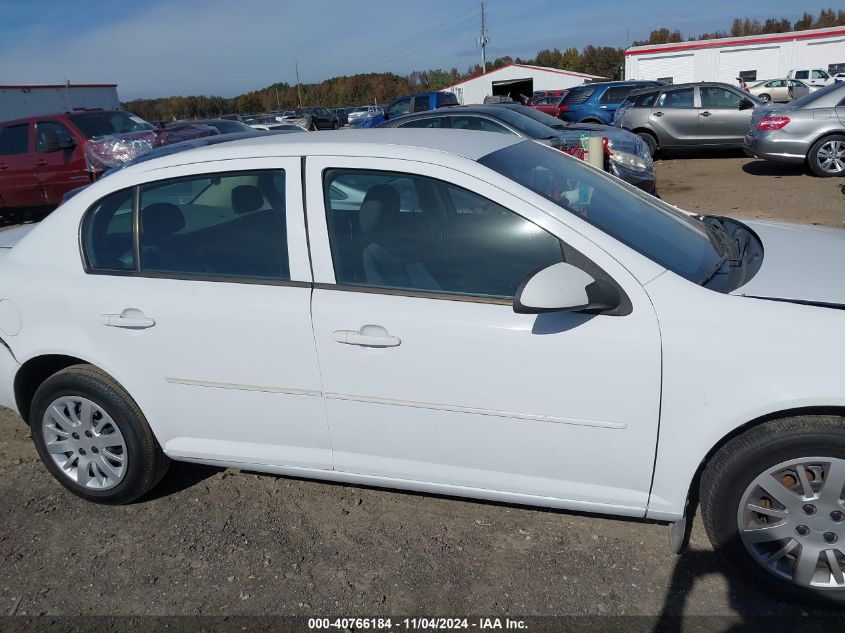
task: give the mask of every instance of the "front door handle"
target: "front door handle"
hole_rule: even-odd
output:
[[[133,308],[129,308],[124,310],[119,314],[102,314],[102,320],[103,324],[110,327],[115,327],[129,329],[146,329],[154,326],[156,322],[153,319],[146,317],[142,311]]]
[[[703,117],[707,117],[711,116],[711,113],[709,111],[705,111],[701,113],[702,118]]]
[[[659,111],[657,112],[655,112],[654,115],[656,117],[661,117],[665,114],[663,112]]]
[[[337,330],[333,332],[333,336],[336,341],[340,343],[368,347],[394,347],[401,344],[401,340],[397,337],[390,335],[385,328],[377,325],[365,325],[359,331],[351,330]]]
[[[4,163],[0,163],[0,170],[4,170],[8,168],[8,165]]]
[[[36,165],[41,166],[46,166],[48,163],[49,162],[45,159],[39,159],[36,163]]]

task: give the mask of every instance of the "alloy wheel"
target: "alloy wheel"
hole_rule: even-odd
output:
[[[54,400],[47,408],[42,419],[42,432],[46,450],[63,475],[81,487],[99,490],[112,488],[121,482],[126,472],[127,446],[122,433],[110,415],[101,407],[87,398],[76,396],[65,396]]]
[[[845,589],[845,500],[842,495],[845,484],[845,460],[831,457],[809,457],[781,463],[756,477],[747,488],[741,499],[737,517],[740,538],[756,562],[772,574],[802,587],[816,589]]]
[[[828,173],[835,174],[842,173],[845,169],[845,141],[837,140],[831,140],[824,143],[819,149],[817,153],[817,161],[821,170]]]

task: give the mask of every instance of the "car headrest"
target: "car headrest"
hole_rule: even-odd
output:
[[[372,233],[377,229],[389,227],[397,221],[400,211],[400,197],[398,192],[392,187],[388,185],[376,185],[368,190],[359,212],[359,222],[362,233],[367,234]]]
[[[233,210],[237,214],[247,213],[258,210],[264,206],[265,202],[264,197],[257,187],[250,185],[241,185],[234,187],[231,193],[231,202]]]
[[[141,230],[144,236],[150,238],[159,238],[168,236],[174,234],[185,227],[185,219],[183,213],[177,205],[170,203],[153,203],[141,210],[140,219]]]

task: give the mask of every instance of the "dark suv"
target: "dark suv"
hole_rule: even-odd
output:
[[[608,125],[612,123],[615,111],[633,90],[649,87],[663,85],[653,81],[617,81],[586,84],[573,88],[565,95],[559,109],[559,115],[563,120],[571,122],[600,123]]]

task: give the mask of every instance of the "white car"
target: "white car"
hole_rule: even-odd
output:
[[[691,216],[554,149],[510,135],[469,131],[387,129],[239,140],[185,151],[124,168],[81,191],[27,234],[13,233],[0,260],[0,402],[27,420],[39,455],[58,482],[82,498],[105,503],[131,502],[157,484],[171,459],[267,472],[669,522],[676,552],[698,502],[711,542],[731,564],[791,595],[845,598],[845,373],[841,364],[845,349],[845,231],[817,227]]]
[[[354,121],[359,119],[377,115],[381,111],[378,106],[371,105],[369,106],[363,106],[355,108],[352,112],[350,112],[347,118],[348,124],[350,124]]]

